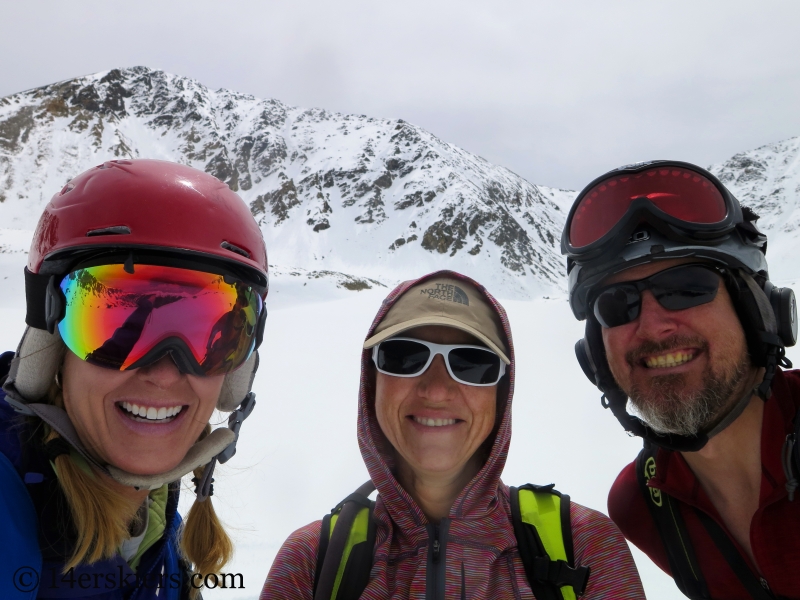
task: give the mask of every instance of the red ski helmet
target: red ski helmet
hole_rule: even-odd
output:
[[[262,235],[246,204],[222,182],[211,175],[188,166],[157,160],[137,159],[110,161],[82,173],[65,185],[46,206],[35,232],[28,260],[28,271],[41,273],[43,264],[106,248],[151,250],[170,252],[200,259],[214,259],[242,267],[249,272],[251,283],[267,288],[267,255]]]
[[[65,411],[43,401],[63,358],[64,343],[47,316],[52,308],[52,284],[88,260],[96,264],[120,262],[120,257],[130,256],[131,264],[150,262],[229,274],[251,286],[264,299],[268,290],[267,255],[262,235],[246,204],[221,181],[195,168],[164,161],[140,159],[109,161],[74,177],[46,206],[35,231],[26,270],[27,325],[4,384],[7,401],[20,413],[42,418],[90,462],[123,484],[151,488],[176,479],[202,465],[208,465],[197,492],[200,499],[207,497],[215,462],[226,462],[233,455],[242,421],[251,413],[256,400],[250,391],[258,365],[258,354],[254,350],[241,367],[226,374],[216,408],[232,414],[227,428],[218,428],[191,448],[180,464],[168,473],[143,476],[124,472],[114,466],[98,464],[77,437]],[[259,320],[259,332],[263,331],[264,309]],[[260,343],[260,332],[255,347]]]

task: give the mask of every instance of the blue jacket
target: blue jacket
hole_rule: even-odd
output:
[[[189,565],[180,557],[178,539],[181,518],[177,511],[180,482],[170,484],[166,515],[167,526],[162,538],[145,552],[135,574],[120,555],[89,565],[82,565],[63,574],[63,567],[74,546],[74,529],[69,510],[49,461],[42,451],[41,430],[35,423],[25,422],[5,401],[5,395],[0,389],[0,598],[9,600],[43,598],[90,598],[94,600],[180,600],[188,597]],[[0,382],[4,381],[13,353],[0,354]]]

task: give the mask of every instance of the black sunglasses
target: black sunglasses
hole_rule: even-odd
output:
[[[617,327],[631,322],[639,317],[643,290],[650,290],[660,305],[669,310],[682,310],[698,306],[713,301],[717,294],[720,282],[720,276],[724,274],[724,270],[709,265],[699,264],[678,265],[640,280],[616,283],[608,286],[599,291],[593,302],[593,312],[600,324],[607,328]]]
[[[452,378],[459,383],[472,386],[489,386],[496,385],[505,372],[505,364],[498,354],[486,347],[460,344],[452,345],[443,345],[412,338],[391,338],[374,347],[372,357],[378,371],[385,374],[398,377],[416,377],[425,372],[437,354],[443,354],[447,370]]]

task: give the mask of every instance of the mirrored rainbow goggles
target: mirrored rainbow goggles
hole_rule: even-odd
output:
[[[110,264],[77,269],[64,276],[56,290],[48,290],[48,304],[54,294],[60,295],[64,305],[56,316],[57,327],[66,346],[82,360],[107,368],[125,370],[147,366],[169,353],[182,372],[203,376],[223,374],[233,371],[246,361],[261,341],[266,313],[261,296],[249,285],[230,276],[183,268],[140,264],[127,271],[123,264]]]

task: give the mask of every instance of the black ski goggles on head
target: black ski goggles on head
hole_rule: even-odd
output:
[[[496,385],[505,372],[505,365],[500,356],[488,348],[481,346],[459,344],[455,345],[443,345],[416,339],[397,337],[379,343],[373,349],[372,359],[378,371],[384,374],[397,377],[415,377],[424,373],[428,368],[437,354],[442,354],[448,372],[455,381],[470,386],[489,386]]]
[[[710,240],[727,234],[743,220],[740,206],[727,189],[710,173],[696,166],[680,162],[662,161],[620,168],[592,182],[579,195],[568,216],[565,232],[564,251],[573,258],[596,252],[610,241],[628,236],[639,223],[650,219],[670,226],[672,230],[689,238]]]
[[[691,263],[666,269],[641,280],[615,283],[600,290],[591,303],[595,317],[604,328],[612,328],[632,322],[640,316],[643,290],[650,290],[654,297],[661,306],[669,310],[683,310],[711,302],[717,296],[723,270],[706,264]]]

